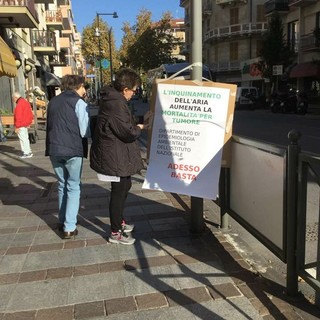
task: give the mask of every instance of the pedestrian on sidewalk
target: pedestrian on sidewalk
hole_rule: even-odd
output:
[[[23,154],[19,157],[23,159],[27,158],[31,158],[33,155],[30,145],[28,129],[32,123],[33,119],[33,113],[31,104],[27,100],[23,98],[19,92],[14,92],[12,97],[13,101],[16,105],[14,111],[14,122],[15,132],[18,136],[22,153]]]
[[[133,230],[134,226],[126,223],[123,213],[126,199],[132,184],[131,179],[131,175],[135,174],[141,170],[143,166],[140,150],[137,140],[139,138],[142,129],[147,129],[145,124],[136,124],[130,111],[128,106],[128,102],[135,93],[137,88],[141,83],[141,78],[136,72],[127,68],[119,70],[115,77],[113,87],[106,86],[100,91],[101,96],[98,116],[92,143],[90,155],[90,167],[97,172],[99,180],[111,182],[111,191],[109,207],[111,230],[111,234],[108,240],[112,243],[128,244],[132,244],[136,241],[130,234]]]
[[[85,81],[84,77],[77,75],[67,75],[62,78],[63,90],[61,94],[52,98],[48,104],[47,113],[46,144],[45,156],[49,156],[56,176],[58,180],[59,230],[63,232],[64,239],[69,239],[79,233],[76,226],[80,202],[80,196],[81,178],[83,162],[83,157],[87,157],[88,147],[87,137],[90,137],[89,114],[88,106],[83,99],[86,92],[84,85]]]

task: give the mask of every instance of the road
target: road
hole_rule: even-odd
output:
[[[320,155],[320,115],[312,114],[307,114],[306,116],[291,114],[274,114],[267,110],[248,111],[244,110],[242,111],[236,111],[233,124],[233,134],[247,137],[268,142],[273,144],[285,146],[289,144],[288,136],[288,132],[293,129],[299,130],[302,136],[299,142],[303,151],[311,152]]]

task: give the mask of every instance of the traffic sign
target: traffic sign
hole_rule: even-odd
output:
[[[283,73],[283,65],[273,65],[273,70],[272,68],[273,72],[273,75],[282,75]]]
[[[108,69],[110,65],[110,62],[106,59],[102,59],[101,62],[101,67],[104,69]]]
[[[89,74],[85,76],[88,78],[95,78],[95,75],[93,74]]]

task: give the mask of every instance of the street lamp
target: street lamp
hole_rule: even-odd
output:
[[[100,62],[99,66],[100,74],[100,90],[103,84],[102,75],[102,67],[101,63],[102,59],[101,38],[100,39],[101,34],[100,33],[99,22],[100,18],[99,17],[103,15],[110,15],[114,18],[118,18],[117,12],[112,12],[114,13],[96,13],[97,21],[97,27],[95,31],[95,36],[99,37],[98,38],[99,56]],[[110,66],[111,80],[112,82],[113,73],[112,66],[112,62],[111,43],[111,29],[113,28],[110,28],[109,31],[109,42],[110,62]]]

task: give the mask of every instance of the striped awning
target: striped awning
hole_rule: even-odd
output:
[[[11,50],[7,44],[5,42],[1,36],[0,38],[0,77],[3,76],[13,77],[17,76],[17,68],[15,62],[15,58]]]

